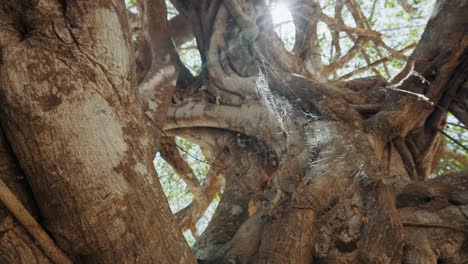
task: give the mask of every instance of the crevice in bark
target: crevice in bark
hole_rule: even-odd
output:
[[[67,8],[68,4],[68,0],[58,0],[59,4],[60,4],[61,10],[63,15],[66,16]]]

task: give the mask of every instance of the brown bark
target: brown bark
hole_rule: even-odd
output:
[[[36,242],[37,244],[51,260],[58,263],[62,263],[71,264],[72,260],[60,249],[32,216],[11,191],[7,185],[2,181],[0,181],[0,200],[3,204],[8,210],[15,218],[26,230]]]
[[[210,128],[218,128],[239,133],[260,141],[258,148],[271,151],[267,160],[278,160],[275,168],[267,173],[265,168],[242,177],[242,181],[265,178],[265,182],[259,182],[254,196],[239,188],[242,183],[230,180],[230,174],[226,174],[226,187],[219,206],[210,224],[195,246],[196,257],[204,263],[435,263],[437,259],[455,263],[463,258],[463,215],[456,210],[463,210],[465,201],[432,205],[433,196],[448,201],[447,193],[433,190],[442,186],[435,182],[433,187],[421,186],[413,190],[413,182],[425,182],[441,151],[441,136],[433,128],[442,124],[445,115],[421,102],[414,102],[414,96],[406,92],[417,92],[429,97],[434,104],[447,104],[451,88],[457,91],[465,78],[458,74],[466,69],[465,42],[462,28],[465,19],[460,10],[467,4],[462,1],[439,1],[436,13],[431,19],[421,42],[411,57],[416,63],[417,72],[430,80],[432,89],[412,90],[419,86],[411,75],[398,87],[402,92],[388,89],[386,82],[379,79],[360,80],[335,86],[322,84],[290,73],[304,72],[300,67],[294,68],[295,55],[284,55],[282,47],[273,40],[268,17],[261,5],[239,0],[229,0],[220,5],[212,23],[194,34],[200,43],[211,42],[208,51],[203,50],[207,61],[207,88],[188,96],[168,109],[169,120],[163,128],[170,131]],[[328,68],[331,73],[360,51],[360,45],[372,39],[396,57],[403,55],[384,44],[378,32],[363,27],[351,28],[325,17],[321,18],[338,29],[360,36],[355,47]],[[421,188],[432,197],[410,198],[410,205],[400,202],[407,195],[416,195]],[[251,171],[258,162],[250,162],[248,166],[238,163],[240,159],[231,165]],[[434,32],[449,32],[452,42],[448,43]],[[237,204],[245,214],[234,215],[228,212]],[[443,55],[445,60],[428,58],[439,54],[448,47],[452,47]],[[443,228],[441,223],[451,218],[454,228]],[[196,9],[191,9],[192,18],[206,15]],[[423,215],[428,215],[434,222],[425,224]],[[454,183],[444,187],[454,192],[457,188]],[[450,243],[438,238],[454,236]],[[421,228],[430,228],[430,235],[425,235]],[[437,76],[432,76],[428,69],[435,69]],[[455,88],[448,84],[449,78],[455,84]]]
[[[21,167],[24,171],[40,210],[44,225],[63,249],[78,261],[90,263],[135,262],[160,262],[169,263],[175,260],[187,263],[193,262],[193,257],[181,234],[177,229],[152,166],[152,154],[147,147],[149,142],[142,112],[135,93],[135,81],[129,31],[123,3],[119,1],[64,2],[42,1],[32,4],[10,1],[2,4],[2,12],[15,15],[19,21],[2,31],[1,100],[2,125]],[[21,34],[21,39],[3,39],[5,31]],[[20,26],[25,28],[18,32]]]
[[[346,2],[358,26],[347,26],[339,16],[332,18],[322,13],[314,1],[295,1],[299,5],[291,9],[299,32],[307,32],[304,38],[297,38],[294,53],[289,53],[273,30],[271,15],[264,1],[228,0],[173,0],[174,5],[191,24],[202,59],[202,73],[194,80],[180,61],[169,33],[164,1],[140,1],[141,37],[138,47],[138,95],[144,104],[141,111],[137,99],[129,32],[122,3],[86,3],[64,2],[60,5],[43,1],[31,5],[10,1],[0,6],[1,90],[0,98],[3,129],[32,190],[24,193],[36,201],[45,227],[63,250],[80,262],[130,262],[157,263],[194,262],[192,254],[182,239],[152,170],[148,128],[156,136],[181,136],[200,145],[207,155],[211,173],[203,185],[191,175],[191,169],[181,157],[171,138],[164,138],[161,152],[190,186],[195,198],[192,204],[175,215],[181,228],[192,228],[225,180],[224,191],[212,220],[192,249],[200,263],[458,263],[467,260],[466,220],[468,216],[467,172],[427,179],[443,149],[440,131],[444,126],[448,110],[465,122],[467,53],[466,16],[467,2],[460,0],[438,0],[423,36],[402,72],[392,80],[370,78],[324,84],[318,81],[332,75],[360,53],[365,57],[364,45],[371,40],[376,50],[385,49],[394,57],[407,59],[402,53],[388,46],[372,28],[355,1]],[[318,63],[316,21],[320,19],[336,32],[345,31],[355,46],[326,66],[306,64]],[[20,254],[35,255],[38,263],[47,257],[6,210],[7,228],[14,224],[14,240],[22,245]],[[0,237],[1,251],[11,252]],[[335,50],[339,53],[339,35],[335,34]],[[299,16],[314,16],[315,21],[304,20]],[[22,199],[21,192],[9,186]]]
[[[35,240],[31,238],[24,226],[17,220],[12,212],[6,208],[2,200],[0,207],[0,263],[52,263],[47,254],[40,247]],[[11,150],[0,128],[0,183],[10,190],[14,192],[17,200],[28,208],[28,213],[37,216],[37,210],[24,176],[12,154]],[[5,190],[2,190],[2,195],[5,195]]]
[[[185,17],[181,15],[178,15],[168,21],[167,22],[167,28],[172,39],[176,47],[180,47],[183,44],[193,39],[193,34],[190,25]],[[128,18],[131,30],[136,33],[141,30],[142,27],[138,15],[130,12],[128,12]]]
[[[302,1],[294,1],[290,4],[290,8],[294,21],[296,32],[296,38],[295,45],[292,51],[303,59],[305,67],[310,72],[319,79],[323,79],[321,73],[323,66],[321,61],[319,41],[317,33],[318,14],[321,12],[318,1],[309,1],[311,2],[300,0]]]

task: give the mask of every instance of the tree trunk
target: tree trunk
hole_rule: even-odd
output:
[[[132,49],[124,4],[120,1],[39,1],[32,3],[25,1],[8,1],[1,4],[1,23],[9,27],[2,30],[0,42],[2,55],[1,74],[1,122],[15,155],[24,172],[40,211],[41,221],[57,242],[59,246],[78,261],[88,263],[138,262],[145,263],[170,263],[175,259],[180,259],[181,264],[193,262],[193,256],[175,225],[152,165],[153,151],[150,147],[142,111],[136,96]],[[19,230],[11,233],[20,233],[21,229],[10,219],[11,226]],[[37,262],[42,262],[38,253]]]
[[[449,111],[461,117],[466,97],[468,59],[467,0],[439,0],[422,38],[399,75],[388,81],[377,77],[325,83],[332,73],[345,64],[368,42],[383,46],[395,57],[404,55],[384,45],[379,33],[368,28],[354,0],[345,1],[359,27],[349,27],[325,15],[316,1],[293,1],[296,6],[291,8],[298,36],[292,53],[287,51],[275,31],[265,1],[229,0],[172,0],[180,15],[191,23],[203,64],[201,75],[193,77],[180,61],[168,29],[164,1],[138,1],[141,26],[136,53],[133,57],[125,6],[117,1],[36,1],[9,1],[0,4],[1,122],[8,143],[3,144],[9,163],[20,165],[18,171],[0,171],[7,184],[34,215],[38,206],[38,220],[64,251],[78,263],[194,263],[230,263],[460,263],[467,260],[468,174],[464,172],[428,179],[443,148],[441,134]],[[173,218],[151,165],[153,140],[148,134],[157,138],[163,155],[182,176],[194,194],[194,202]],[[0,234],[0,252],[5,252],[7,261],[19,256],[34,256],[37,263],[52,260],[42,248],[37,247],[9,211],[2,207],[0,228],[11,230],[6,237],[21,247],[16,253]],[[317,20],[349,33],[355,44],[348,53],[328,65],[318,65]],[[181,136],[201,146],[211,166],[209,179],[203,184],[197,181],[178,153],[173,141],[173,136]],[[177,227],[192,228],[224,182],[224,191],[213,218],[190,252]],[[24,173],[28,182],[19,184],[6,181]]]

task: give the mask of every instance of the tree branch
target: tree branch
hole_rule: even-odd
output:
[[[371,27],[368,20],[363,13],[361,9],[355,0],[348,0],[347,3],[346,3],[353,16],[356,23],[360,27],[364,28],[371,29]],[[373,45],[374,44],[377,55],[381,58],[382,58],[382,54],[378,45],[375,40],[372,40]],[[362,53],[367,64],[370,64],[370,59],[364,49],[363,49]],[[387,77],[390,77],[390,75],[387,67],[385,63],[383,65],[385,71],[387,75]],[[380,75],[379,71],[373,67],[372,70],[376,75]]]
[[[372,38],[379,39],[381,35],[379,32],[373,30],[361,28],[353,28],[339,22],[323,13],[321,13],[319,17],[320,20],[329,26],[334,28],[339,31],[344,31],[348,32],[353,33],[359,36]]]
[[[445,132],[441,129],[437,128],[437,131],[442,134],[450,140],[455,144],[462,148],[466,151],[468,151],[468,148],[461,143],[457,140]]]
[[[207,204],[207,199],[204,188],[201,186],[192,169],[185,159],[181,156],[175,141],[175,137],[163,137],[160,141],[160,148],[159,150],[163,159],[168,162],[175,171],[183,180],[187,185],[189,189],[198,203],[203,204]]]
[[[333,72],[342,67],[354,58],[356,55],[368,41],[370,39],[359,37],[355,42],[353,46],[344,56],[340,58],[335,62],[329,65],[325,66],[322,72],[324,76],[328,76]]]
[[[180,155],[175,142],[174,137],[165,137],[161,139],[161,145],[160,152],[162,156],[174,169],[179,176],[184,180],[194,197],[192,203],[175,214],[175,215],[179,228],[183,231],[190,229],[195,237],[197,237],[196,224],[203,215],[206,210],[213,200],[216,195],[224,184],[224,180],[219,174],[222,167],[218,166],[219,158],[211,159],[207,157],[210,161],[211,166],[202,186],[196,178],[194,172],[184,158]]]
[[[10,190],[4,182],[0,178],[0,200],[23,226],[35,240],[38,244],[40,248],[44,251],[49,258],[56,263],[62,263],[69,264],[74,263],[55,243],[44,230],[36,221],[30,214],[28,211],[15,196]]]
[[[395,80],[400,82],[392,86],[399,89],[391,95],[387,97],[386,104],[380,112],[367,121],[367,129],[376,135],[381,143],[385,144],[390,139],[399,135],[403,137],[412,129],[422,127],[427,118],[434,110],[434,104],[438,103],[444,92],[449,89],[448,84],[452,78],[467,78],[461,73],[466,72],[468,59],[468,36],[463,32],[466,32],[466,16],[462,10],[468,9],[468,2],[459,0],[449,1],[440,0],[434,8],[434,12],[419,43],[410,58],[407,66]],[[419,101],[415,94],[426,96],[430,101]],[[406,77],[401,76],[407,73]]]
[[[465,113],[468,113],[468,81],[465,81],[460,87],[458,90],[452,97],[451,103],[448,106],[448,110],[464,125],[465,129],[468,128],[468,115]]]
[[[203,127],[220,128],[242,133],[254,137],[264,137],[257,132],[265,130],[281,132],[272,119],[272,116],[264,106],[254,102],[247,102],[238,107],[219,104],[211,104],[207,102],[189,102],[183,105],[169,107],[168,111],[167,120],[162,130],[167,130],[179,128],[190,128]],[[278,133],[271,132],[274,135]]]
[[[414,7],[409,4],[407,0],[398,0],[398,2],[400,5],[405,11],[405,12],[409,13],[413,13],[415,11]]]
[[[142,26],[145,39],[151,51],[151,56],[152,60],[146,75],[138,87],[139,96],[144,102],[144,109],[147,115],[151,117],[158,125],[164,122],[165,116],[158,113],[164,113],[171,102],[173,92],[178,80],[192,79],[192,75],[185,67],[180,60],[173,43],[170,38],[167,28],[167,12],[164,0],[143,0],[140,3]]]
[[[347,79],[351,77],[360,73],[362,73],[381,64],[389,61],[395,58],[393,55],[390,55],[386,57],[373,62],[363,67],[357,69],[342,76],[338,78],[338,80],[342,80]],[[398,53],[402,53],[407,51],[417,46],[414,42],[413,44],[409,45],[398,51]]]
[[[217,193],[219,193],[224,184],[224,179],[220,176],[219,171],[219,167],[213,165],[209,170],[204,181],[203,188],[205,192],[206,202],[200,202],[197,200],[192,201],[188,206],[182,209],[175,214],[178,224],[182,231],[189,229],[197,223],[203,215],[208,207],[211,203],[215,197]]]
[[[181,15],[178,15],[169,20],[167,25],[169,33],[176,47],[179,47],[190,40],[194,37],[190,23],[187,20],[187,18]]]
[[[293,53],[300,57],[303,61],[305,68],[316,78],[320,80],[323,79],[321,72],[323,66],[321,60],[321,53],[319,41],[317,33],[317,27],[318,21],[317,14],[321,12],[318,1],[294,0],[289,6],[293,19],[295,27],[295,41],[293,49]]]

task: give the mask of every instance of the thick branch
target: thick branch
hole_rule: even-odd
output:
[[[192,39],[194,38],[192,30],[190,23],[187,20],[187,18],[181,15],[177,15],[168,21],[168,30],[171,37],[174,42],[175,46],[178,47]]]
[[[190,102],[180,106],[173,106],[169,108],[166,122],[164,126],[164,130],[168,130],[178,128],[189,128],[203,127],[220,128],[242,133],[254,137],[266,138],[257,131],[280,131],[275,122],[271,118],[271,114],[261,105],[254,102],[246,103],[238,107],[223,105],[211,104],[207,102]],[[272,136],[278,133],[272,132]]]
[[[69,264],[73,263],[71,259],[59,248],[44,230],[30,214],[28,211],[15,196],[0,178],[0,200],[9,210],[15,217],[24,227],[35,240],[38,244],[44,251],[50,259],[57,263],[62,263]]]
[[[182,15],[178,15],[168,20],[167,25],[168,31],[176,47],[179,47],[193,38],[193,33],[189,23],[187,22],[187,18]],[[142,28],[140,19],[139,19],[138,15],[129,11],[127,15],[129,22],[130,27],[134,33],[139,31]]]
[[[317,30],[318,18],[317,13],[321,12],[318,1],[313,1],[295,0],[289,6],[295,26],[295,41],[293,49],[293,53],[300,57],[304,62],[304,66],[312,75],[318,79],[322,79],[321,74],[322,69],[321,54]]]
[[[241,226],[249,217],[248,207],[250,198],[252,193],[260,192],[264,180],[258,175],[262,175],[262,169],[259,165],[256,154],[251,150],[242,147],[234,142],[226,148],[226,156],[223,160],[223,168],[222,173],[225,177],[226,181],[225,189],[215,213],[207,228],[195,245],[195,250],[198,260],[205,261],[212,263],[224,263],[222,260],[226,261],[231,250],[229,246],[233,244],[230,240],[234,237]],[[241,246],[248,251],[256,250],[255,241],[245,241]]]
[[[4,206],[7,205],[0,200],[0,263],[12,263],[27,259],[28,263],[49,263],[51,258],[46,255],[55,253],[54,249],[47,251],[41,248],[49,249],[48,242],[38,241],[27,231],[33,227],[23,225],[14,214],[22,216],[28,214],[37,219],[38,218],[38,212],[24,174],[20,167],[11,150],[1,128],[0,129],[0,181],[4,191],[0,191],[0,197],[9,199],[7,196],[18,201],[6,200],[11,205],[18,204],[22,207],[14,207],[15,212],[10,211]],[[8,194],[9,192],[13,193],[14,197]],[[61,259],[58,255],[56,259]],[[26,212],[22,211],[23,208]]]
[[[465,81],[461,86],[456,93],[456,94],[451,96],[451,102],[448,107],[448,109],[464,126],[466,129],[468,126],[468,81]]]
[[[43,224],[64,250],[80,257],[81,262],[95,263],[133,262],[137,259],[143,263],[180,261],[188,263],[195,262],[191,252],[175,225],[160,185],[155,183],[156,177],[151,161],[153,156],[147,146],[149,141],[140,105],[135,95],[131,43],[124,1],[39,1],[31,2],[21,1],[25,5],[17,10],[23,17],[24,27],[35,30],[15,46],[1,47],[2,59],[0,66],[1,113],[2,125],[20,165],[24,171],[44,220]],[[39,60],[43,67],[36,67]],[[153,237],[165,237],[159,241]]]
[[[140,6],[142,23],[142,27],[146,43],[143,43],[141,47],[143,56],[148,53],[143,51],[148,44],[151,54],[151,64],[147,70],[146,75],[140,84],[138,89],[140,98],[144,101],[145,111],[157,124],[162,124],[166,115],[160,114],[165,112],[171,101],[173,92],[178,80],[189,79],[192,77],[190,73],[181,62],[169,35],[167,23],[167,18],[165,2],[161,0],[155,1],[145,0]]]
[[[344,95],[348,93],[342,89],[342,90],[296,75],[291,75],[284,81],[277,81],[276,85],[272,85],[272,90],[298,104],[306,112],[319,114],[329,118],[359,125],[362,120],[358,112],[351,108],[347,103]],[[361,98],[349,92],[350,97],[360,101]]]
[[[449,89],[449,83],[451,79],[466,78],[466,64],[468,60],[468,36],[463,32],[466,32],[466,17],[464,11],[468,6],[468,2],[461,1],[438,1],[434,9],[435,10],[419,43],[409,60],[408,67],[412,70],[404,69],[402,73],[410,72],[406,78],[400,77],[395,78],[402,81],[392,87],[399,89],[387,98],[387,104],[382,111],[367,122],[368,129],[380,137],[383,142],[398,135],[404,136],[412,129],[421,126],[434,109],[433,105],[437,104],[443,93]],[[421,94],[429,98],[430,102],[418,100],[417,94]]]

